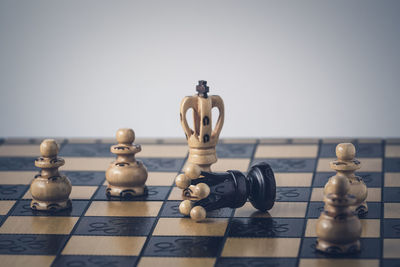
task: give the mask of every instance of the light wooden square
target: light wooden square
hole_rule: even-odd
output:
[[[378,158],[358,158],[358,159],[361,163],[361,168],[357,171],[362,172],[381,172],[382,170],[382,159]],[[330,168],[330,162],[336,160],[335,158],[321,158],[318,160],[317,171],[320,172],[330,172],[334,171]]]
[[[62,252],[63,255],[97,255],[130,256],[138,256],[144,244],[146,237],[116,236],[79,236],[73,235],[70,239]]]
[[[38,172],[32,171],[1,171],[0,174],[0,180],[2,185],[7,185],[26,184],[30,184]],[[33,161],[32,164],[34,164]]]
[[[400,172],[395,172],[393,173],[385,173],[384,176],[384,186],[387,187],[400,187]]]
[[[182,189],[181,189],[177,187],[173,187],[168,198],[168,200],[183,200],[182,195]]]
[[[384,218],[391,218],[396,219],[400,218],[400,203],[384,203]]]
[[[399,259],[400,257],[399,249],[400,247],[400,239],[384,239],[383,244],[384,249],[383,250],[383,258],[392,258]]]
[[[101,143],[106,144],[110,144],[110,146],[117,143],[116,138],[101,138],[100,141]],[[135,141],[136,143],[136,139],[135,137]]]
[[[361,219],[360,221],[362,226],[362,230],[361,237],[364,238],[379,238],[380,236],[380,220],[378,219]],[[306,229],[305,236],[308,237],[316,237],[316,229],[317,219],[308,219]]]
[[[85,216],[105,216],[138,217],[142,217],[157,216],[158,213],[162,205],[162,202],[156,201],[128,201],[124,202],[120,201],[93,201],[87,211]]]
[[[367,205],[369,201],[376,202],[380,202],[381,200],[381,188],[367,188],[368,193],[367,200],[366,198],[367,203]],[[323,201],[323,189],[325,188],[313,188],[311,197],[311,201]]]
[[[189,218],[160,218],[152,235],[175,236],[223,236],[227,227],[228,219],[216,218],[208,218],[202,222],[197,222]]]
[[[274,206],[267,212],[261,212],[256,209],[252,206],[250,202],[246,202],[244,206],[235,210],[234,217],[276,217],[274,218],[282,217],[286,218],[287,217],[295,217],[304,218],[306,213],[307,203],[305,202],[275,202]]]
[[[211,165],[211,170],[214,172],[224,172],[228,170],[237,170],[242,172],[246,172],[248,169],[250,163],[250,159],[246,158],[220,158],[216,163]],[[182,172],[183,172],[186,166],[186,165],[190,163],[187,160],[186,162],[183,168],[182,167]]]
[[[315,138],[294,138],[296,139],[292,139],[292,143],[295,144],[317,144],[319,143],[319,139]]]
[[[65,170],[66,171],[106,171],[106,170],[112,161],[113,162],[115,159],[111,157],[63,157],[65,160],[66,164],[60,168],[61,171]]]
[[[11,157],[39,157],[40,155],[40,146],[36,144],[34,145],[9,145],[5,144],[7,145],[1,145],[0,148],[0,156],[2,157],[6,156]],[[33,161],[32,164],[34,164]]]
[[[215,164],[211,165],[211,170],[214,172],[224,172],[228,170],[237,170],[242,172],[246,172],[248,169],[250,163],[250,159],[245,159],[221,158],[223,159],[218,159],[218,160]]]
[[[138,153],[137,157],[150,158],[185,158],[188,152],[188,146],[186,145],[156,145],[144,144],[146,145],[142,145],[142,151]]]
[[[0,215],[6,215],[13,206],[14,205],[16,201],[1,200],[0,203]]]
[[[386,145],[385,152],[385,157],[390,158],[396,158],[400,157],[400,145]]]
[[[90,199],[98,188],[98,186],[72,186],[72,190],[70,196],[71,199]]]
[[[307,187],[311,186],[312,178],[313,174],[311,173],[275,173],[276,186],[283,187]]]
[[[381,200],[381,188],[367,188],[368,192],[368,195],[366,201],[376,202],[380,202]]]
[[[220,141],[218,142],[225,144],[255,144],[257,141],[257,139],[238,138],[229,138],[227,139],[220,139]]]
[[[162,140],[164,139],[157,138],[145,137],[137,136],[135,139],[134,143],[137,144],[157,144],[164,141]],[[117,142],[115,141],[114,141],[115,143]]]
[[[0,228],[0,233],[3,234],[62,234],[66,235],[70,233],[78,219],[78,217],[69,217],[29,216],[9,216],[2,226]]]
[[[154,138],[150,138],[136,137],[134,143],[137,144],[141,144],[139,145],[146,144],[155,144],[159,142],[160,140],[161,139]],[[116,144],[117,144],[116,138],[102,138],[98,140],[104,144],[110,144],[110,146]]]
[[[72,190],[70,195],[70,199],[90,199],[97,189],[99,187],[95,186],[72,186]],[[32,196],[30,190],[28,190],[23,197],[23,199],[32,199]]]
[[[141,258],[138,264],[138,267],[152,267],[156,266],[171,267],[188,267],[186,266],[195,267],[213,267],[215,263],[216,259],[217,258],[196,258],[170,257],[141,257]]]
[[[255,158],[316,158],[318,150],[318,145],[258,145],[255,155]]]
[[[165,138],[167,139],[162,139],[162,143],[167,144],[182,144],[187,145],[187,140],[184,138]]]
[[[331,259],[333,258],[327,259],[305,259],[301,258],[299,263],[299,267],[339,267],[337,266],[344,267],[379,267],[379,260],[375,259]]]
[[[259,143],[262,144],[287,144],[288,140],[289,139],[283,138],[262,138]]]
[[[178,174],[179,173],[173,172],[148,172],[148,178],[146,182],[146,185],[151,186],[171,186],[174,182],[175,179]]]
[[[222,253],[221,257],[297,257],[299,249],[300,243],[300,238],[228,238],[225,243]]]
[[[54,260],[56,256],[42,255],[0,255],[0,261],[2,266],[12,267],[31,266],[37,266],[44,267],[51,266],[51,264]]]

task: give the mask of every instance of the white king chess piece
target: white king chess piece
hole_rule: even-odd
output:
[[[219,135],[222,129],[224,121],[224,104],[222,98],[217,95],[208,95],[209,89],[206,81],[201,80],[196,87],[197,95],[185,97],[181,102],[180,115],[181,123],[187,139],[189,147],[189,155],[188,162],[199,166],[202,171],[211,171],[210,166],[217,161],[216,151],[215,148],[219,138]],[[219,115],[214,129],[212,129],[212,108],[215,107],[219,110]],[[193,111],[193,129],[189,127],[186,117],[186,113],[191,107]]]

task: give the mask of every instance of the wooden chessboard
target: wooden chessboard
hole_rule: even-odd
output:
[[[32,211],[29,206],[30,200],[29,185],[37,171],[34,165],[34,159],[39,156],[40,139],[6,139],[0,141],[0,266],[135,266],[231,266],[307,266],[400,266],[400,139],[384,140],[313,140],[309,139],[221,140],[217,148],[219,161],[211,167],[216,171],[235,169],[245,172],[253,162],[265,160],[273,167],[277,182],[277,202],[268,214],[259,213],[249,204],[235,210],[227,208],[207,214],[211,217],[204,223],[196,223],[179,215],[178,208],[181,198],[181,191],[174,187],[174,179],[181,170],[187,160],[187,145],[185,140],[155,140],[138,138],[136,142],[142,145],[142,152],[137,155],[147,166],[149,173],[148,181],[149,195],[132,201],[108,201],[105,195],[105,170],[113,159],[109,149],[114,140],[84,140],[72,139],[58,140],[61,145],[60,155],[67,162],[61,170],[72,180],[73,188],[71,195],[73,206],[72,211],[52,215]],[[322,188],[332,174],[328,162],[334,159],[335,144],[344,141],[351,141],[357,147],[357,157],[363,164],[358,174],[363,177],[368,187],[368,199],[369,213],[362,221],[362,253],[345,257],[329,257],[315,252],[315,223],[323,207]]]

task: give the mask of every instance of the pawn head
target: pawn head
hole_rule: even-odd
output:
[[[121,128],[117,130],[116,137],[117,142],[121,144],[131,144],[134,142],[135,138],[135,134],[133,130],[129,128]]]
[[[324,193],[326,195],[331,194],[335,194],[341,196],[343,196],[347,194],[350,189],[350,184],[348,180],[345,176],[337,175],[331,177],[326,185],[325,184]]]
[[[339,160],[351,160],[355,158],[356,152],[354,145],[351,143],[341,143],[336,146],[336,155]]]
[[[40,146],[40,152],[43,157],[54,157],[58,155],[59,149],[58,145],[54,139],[47,139],[43,140]]]
[[[195,179],[200,177],[201,173],[201,171],[200,167],[196,164],[187,164],[187,165],[184,170],[184,172],[187,177],[191,179]]]

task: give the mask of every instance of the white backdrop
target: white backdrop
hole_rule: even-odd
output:
[[[383,137],[400,136],[400,48],[400,1],[231,1],[100,1],[26,1],[0,0],[0,137],[15,136],[94,137],[113,136],[118,127],[132,127],[140,137],[184,137],[179,121],[179,105],[183,96],[194,94],[198,79],[206,79],[210,87],[210,93],[219,95],[225,100],[226,118],[221,137],[296,137],[335,136]]]

